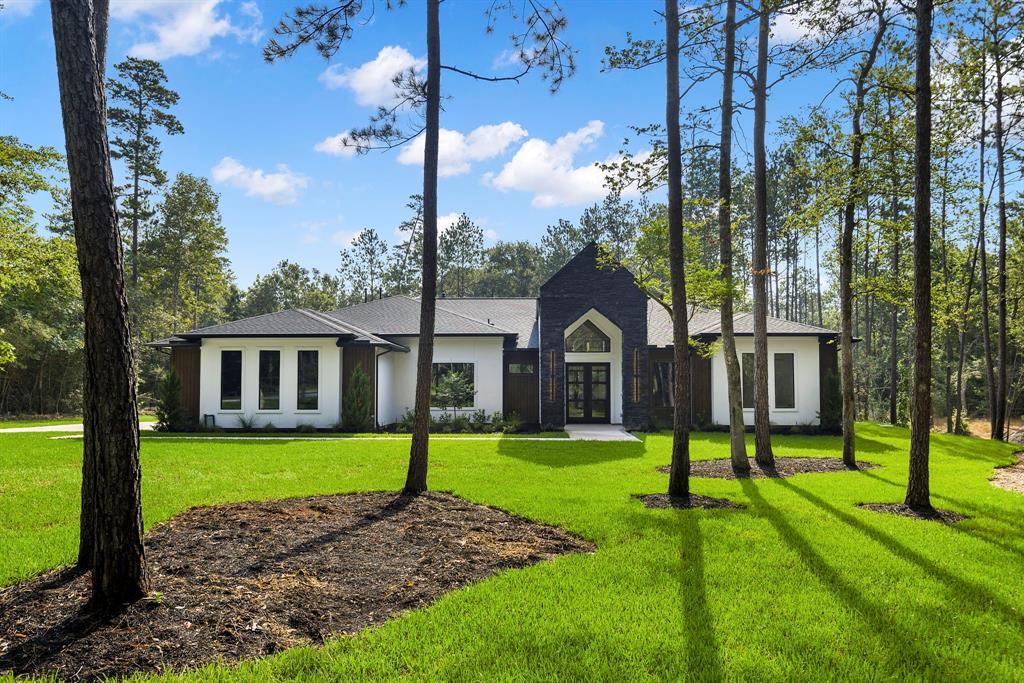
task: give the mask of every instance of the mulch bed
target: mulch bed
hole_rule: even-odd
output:
[[[1017,463],[1008,466],[996,468],[994,476],[990,481],[995,486],[1011,491],[1024,494],[1024,451],[1016,452]]]
[[[840,458],[812,457],[775,457],[775,468],[763,467],[750,458],[751,469],[748,473],[738,474],[732,467],[731,460],[727,459],[695,460],[691,461],[690,474],[695,477],[728,479],[747,478],[783,478],[804,473],[826,473],[856,471],[847,467]],[[857,470],[873,469],[879,465],[859,461]],[[670,472],[670,466],[657,467],[658,472],[666,474]]]
[[[857,507],[881,513],[892,514],[927,521],[937,521],[947,524],[952,524],[967,519],[965,515],[948,510],[935,508],[930,510],[914,509],[904,504],[888,503],[861,503]]]
[[[110,618],[82,613],[89,595],[89,575],[67,570],[55,571],[0,591],[0,673],[51,675],[75,680],[189,668],[215,661],[229,662],[266,655],[296,645],[322,643],[327,636],[357,632],[406,611],[428,605],[444,593],[502,570],[530,565],[565,553],[593,551],[594,546],[560,529],[539,524],[444,493],[430,493],[410,498],[388,491],[193,508],[152,529],[145,541],[154,594]]]
[[[681,509],[697,509],[728,508],[741,509],[745,506],[726,499],[717,498],[691,493],[688,497],[672,496],[665,494],[634,494],[633,497],[643,502],[646,507],[654,509],[666,509],[670,508]]]

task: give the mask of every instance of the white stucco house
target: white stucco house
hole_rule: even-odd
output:
[[[538,298],[488,298],[438,299],[435,328],[434,373],[461,372],[471,381],[475,398],[465,412],[514,413],[525,423],[556,427],[575,422],[608,422],[636,429],[669,422],[672,414],[672,324],[668,313],[636,287],[629,272],[598,267],[596,246],[590,244],[543,285]],[[392,424],[413,407],[419,324],[419,300],[392,295],[330,312],[293,309],[184,332],[150,344],[171,354],[172,364],[180,379],[182,404],[197,422],[229,428],[241,426],[239,418],[284,429],[307,425],[322,428],[336,427],[344,415],[346,390],[353,370],[360,367],[369,378],[375,421],[380,427]],[[837,372],[836,331],[769,317],[769,385],[771,422],[776,425],[818,425],[826,373]],[[690,336],[717,349],[709,358],[692,351],[693,423],[701,428],[728,424],[724,357],[718,344],[720,312],[697,309],[690,318]],[[753,316],[742,312],[735,317],[737,351],[743,370],[744,407],[748,424],[753,424]]]

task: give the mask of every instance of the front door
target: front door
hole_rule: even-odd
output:
[[[610,367],[609,363],[571,363],[566,365],[566,379],[567,423],[610,423],[610,393],[609,389]]]

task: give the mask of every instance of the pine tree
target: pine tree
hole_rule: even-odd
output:
[[[342,421],[342,430],[346,432],[359,433],[372,431],[374,427],[374,420],[369,380],[365,372],[359,367],[355,367],[349,376],[348,385],[344,398]]]

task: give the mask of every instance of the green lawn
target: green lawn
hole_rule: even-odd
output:
[[[856,509],[856,502],[902,501],[908,436],[904,429],[859,425],[859,456],[884,466],[867,472],[804,475],[784,480],[693,480],[694,491],[744,502],[748,509],[704,511],[647,510],[629,495],[663,490],[667,479],[653,470],[669,460],[670,437],[655,434],[642,443],[436,441],[431,448],[431,486],[542,521],[560,525],[597,542],[597,551],[502,574],[449,595],[430,607],[320,649],[304,648],[236,667],[210,667],[186,676],[186,680],[346,680],[403,677],[452,680],[545,679],[960,680],[1021,680],[1024,666],[1024,496],[996,489],[987,482],[994,466],[1010,463],[1013,447],[964,437],[934,436],[932,454],[933,502],[972,516],[953,528]],[[147,439],[143,442],[144,514],[148,525],[195,504],[370,489],[397,489],[404,480],[408,443],[396,441],[214,441]],[[72,560],[75,546],[81,441],[53,441],[40,434],[0,435],[0,586]],[[829,437],[775,437],[779,455],[839,454],[840,441]],[[726,434],[697,434],[692,441],[695,458],[727,456]]]
[[[82,416],[66,416],[66,417],[42,419],[31,419],[21,420],[0,418],[0,429],[29,427],[44,426],[51,426],[71,424],[78,424],[82,422]],[[140,422],[156,422],[156,417],[151,415],[139,415]]]

